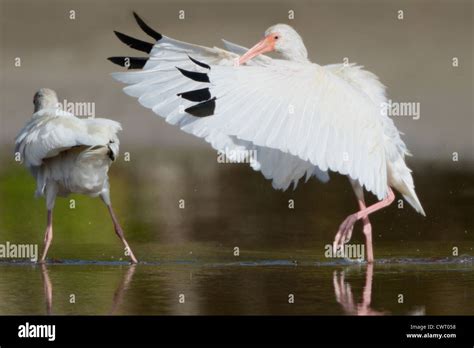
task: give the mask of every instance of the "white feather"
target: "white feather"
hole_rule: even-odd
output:
[[[81,193],[96,196],[104,191],[108,191],[108,180],[107,173],[113,158],[118,157],[119,147],[119,141],[117,134],[122,128],[118,122],[107,119],[99,118],[80,119],[69,113],[56,109],[42,109],[34,114],[17,136],[16,141],[15,151],[19,153],[23,161],[33,174],[37,182],[36,194],[40,196],[47,194],[47,202],[48,208],[52,207],[56,194],[65,195],[72,193]]]

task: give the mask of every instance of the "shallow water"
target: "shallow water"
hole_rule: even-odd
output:
[[[294,265],[292,260],[263,260],[256,262],[213,263],[187,262],[171,262],[131,265],[118,262],[99,262],[67,261],[44,266],[21,264],[0,264],[2,279],[0,283],[1,304],[0,309],[1,314],[119,314],[158,315],[181,314],[270,314],[375,315],[474,314],[474,294],[472,290],[474,283],[473,258],[465,258],[463,263],[452,260],[447,262],[406,260],[400,264],[387,264],[371,266],[358,264],[322,265]],[[289,303],[292,294],[295,302]]]
[[[141,264],[130,266],[114,233],[105,208],[99,199],[74,196],[74,209],[69,199],[58,199],[54,214],[54,239],[46,266],[19,260],[0,260],[0,314],[364,314],[474,314],[474,245],[472,209],[474,194],[474,178],[472,171],[456,167],[439,168],[428,163],[413,168],[418,193],[428,215],[425,219],[407,206],[394,205],[372,216],[376,265],[372,267],[360,262],[325,257],[326,246],[331,243],[339,223],[357,207],[350,185],[345,178],[334,175],[330,183],[323,185],[313,180],[285,193],[273,190],[270,183],[244,165],[218,164],[213,152],[148,151],[132,150],[132,162],[119,161],[111,169],[112,200],[129,242]],[[45,221],[44,200],[33,198],[34,184],[26,170],[4,156],[0,172],[0,243],[38,244],[40,251]],[[364,245],[360,227],[356,225],[351,244]],[[183,210],[178,206],[181,198],[186,203]],[[294,210],[288,207],[290,199],[294,200]],[[234,255],[237,246],[240,254]]]

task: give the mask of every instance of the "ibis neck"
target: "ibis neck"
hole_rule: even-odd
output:
[[[303,63],[304,62],[309,62],[308,55],[307,51],[304,45],[299,45],[295,47],[290,48],[292,49],[281,50],[280,53],[286,60]]]
[[[283,56],[286,60],[303,63],[308,62],[309,62],[309,60],[307,56],[289,55],[284,55],[283,53]]]

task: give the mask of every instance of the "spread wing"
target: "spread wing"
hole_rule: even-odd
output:
[[[127,68],[132,71],[112,73],[115,79],[129,85],[123,89],[125,93],[138,99],[139,103],[148,108],[161,117],[165,118],[167,122],[179,126],[184,130],[203,138],[217,150],[226,153],[242,153],[256,151],[256,156],[250,166],[255,170],[259,170],[268,179],[273,179],[273,186],[278,189],[286,190],[292,183],[296,185],[299,179],[305,175],[308,180],[312,175],[324,182],[330,179],[328,174],[320,170],[309,162],[276,149],[267,148],[255,145],[250,141],[244,141],[221,131],[217,128],[211,129],[195,129],[191,126],[200,120],[199,115],[194,115],[184,112],[186,108],[191,107],[197,102],[207,100],[210,96],[207,88],[197,89],[205,80],[205,73],[210,65],[233,66],[235,61],[246,48],[229,42],[224,41],[228,51],[216,47],[212,48],[187,43],[170,38],[159,33],[149,27],[138,15],[134,13],[135,19],[142,30],[156,40],[154,44],[139,40],[115,31],[116,36],[124,43],[134,49],[146,53],[147,57],[135,57],[121,56],[108,58],[114,63]],[[271,58],[264,56],[258,56],[247,64],[251,66],[264,66],[274,63]],[[245,156],[239,156],[235,161],[246,160]]]
[[[280,61],[269,66],[210,66],[198,88],[207,88],[209,95],[208,99],[186,109],[186,113],[213,116],[201,119],[184,127],[188,132],[198,133],[211,129],[217,129],[225,133],[261,146],[277,149],[310,162],[323,171],[330,170],[351,176],[380,198],[385,198],[387,191],[387,173],[384,144],[384,134],[380,118],[380,109],[367,95],[327,69],[315,64],[304,64],[285,61]]]

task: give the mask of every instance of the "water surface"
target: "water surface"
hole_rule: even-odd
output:
[[[364,265],[293,265],[283,260],[271,260],[255,262],[231,263],[167,262],[160,264],[147,264],[129,265],[118,262],[99,263],[78,261],[69,261],[47,265],[5,264],[0,265],[1,274],[0,291],[2,298],[0,314],[129,314],[146,315],[195,314],[263,314],[378,315],[473,314],[474,296],[471,288],[474,284],[473,259],[469,258],[461,262],[450,260],[444,263],[435,261],[418,264],[410,259],[402,264]]]

